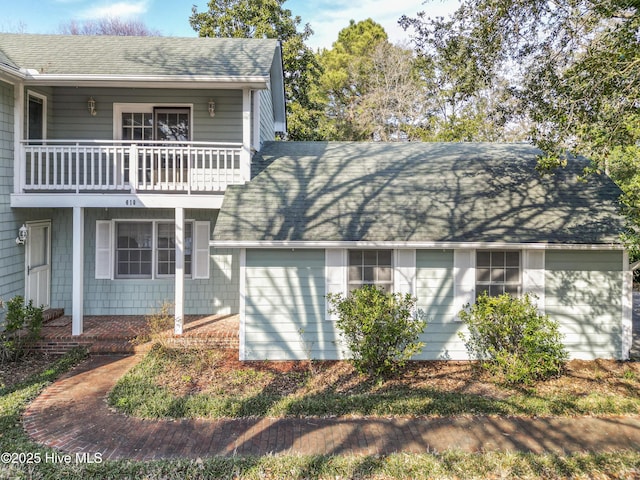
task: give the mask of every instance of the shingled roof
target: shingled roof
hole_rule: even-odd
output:
[[[145,76],[269,77],[278,40],[262,39],[138,37],[124,36],[35,35],[31,34],[11,34],[1,33],[0,38],[0,61],[28,70],[36,71],[41,75],[86,75],[109,76],[134,75]]]
[[[377,143],[276,142],[267,144],[253,162],[257,174],[249,184],[228,188],[215,228],[213,240],[220,245],[247,242],[429,242],[492,242],[570,244],[616,244],[625,224],[618,207],[619,188],[608,178],[600,175],[582,183],[577,177],[586,162],[575,159],[570,166],[551,175],[541,176],[535,169],[539,151],[525,144],[459,143]]]

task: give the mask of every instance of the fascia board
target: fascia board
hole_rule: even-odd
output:
[[[248,241],[222,240],[211,240],[209,246],[219,248],[295,248],[299,249],[328,248],[375,248],[398,249],[516,249],[543,250],[624,250],[624,246],[620,244],[564,244],[530,243],[488,242],[428,242],[360,241]]]

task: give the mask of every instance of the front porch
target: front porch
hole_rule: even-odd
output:
[[[145,316],[84,316],[84,332],[80,335],[72,336],[72,316],[63,315],[46,321],[42,330],[42,339],[34,346],[34,350],[55,354],[61,354],[75,347],[84,347],[94,354],[123,353],[139,353],[149,350],[151,342],[137,343],[136,338],[149,332]],[[185,315],[183,335],[175,335],[172,327],[160,335],[166,344],[177,347],[200,346],[221,349],[237,349],[239,344],[239,314],[230,315]]]

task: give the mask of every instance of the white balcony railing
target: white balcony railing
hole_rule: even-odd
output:
[[[79,193],[90,192],[129,192],[133,193],[172,192],[188,193],[201,192],[222,192],[230,185],[244,183],[249,180],[250,161],[248,152],[244,152],[241,144],[230,144],[195,142],[155,142],[93,141],[43,140],[37,142],[31,141],[22,143],[22,188],[24,192],[54,191]]]

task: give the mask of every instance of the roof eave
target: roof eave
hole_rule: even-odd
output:
[[[24,76],[26,85],[67,86],[91,86],[95,87],[126,86],[156,88],[175,87],[236,89],[241,88],[268,89],[270,80],[269,76],[217,76],[195,75],[89,75],[63,74],[37,74],[29,72]]]
[[[301,248],[309,249],[318,248],[322,249],[329,248],[376,248],[399,249],[519,249],[542,250],[624,250],[624,245],[616,243],[586,244],[562,243],[477,242],[431,241],[333,241],[257,240],[211,240],[209,243],[211,247],[222,248]]]
[[[24,74],[17,69],[5,64],[0,64],[0,78],[14,80],[23,80],[26,78]]]

